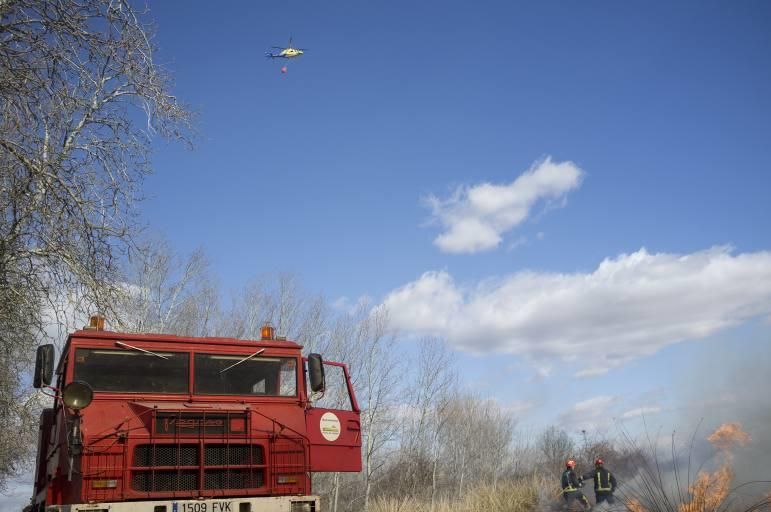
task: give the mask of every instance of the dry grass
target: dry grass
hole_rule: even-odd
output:
[[[529,512],[540,509],[539,505],[546,495],[547,500],[558,494],[559,488],[551,481],[539,476],[533,476],[512,481],[500,482],[496,485],[488,484],[482,484],[470,489],[461,499],[455,500],[442,499],[437,501],[432,511],[430,501],[418,500],[412,498],[401,500],[384,498],[374,501],[370,508],[371,512]]]

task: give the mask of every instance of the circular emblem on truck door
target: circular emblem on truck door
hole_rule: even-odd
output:
[[[339,418],[333,413],[327,412],[322,415],[320,422],[320,428],[322,436],[328,441],[336,441],[340,435],[341,430]]]

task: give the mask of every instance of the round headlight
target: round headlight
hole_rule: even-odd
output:
[[[85,408],[90,404],[93,398],[93,391],[90,385],[82,381],[73,381],[65,386],[62,395],[62,399],[65,405],[71,409],[78,410]]]

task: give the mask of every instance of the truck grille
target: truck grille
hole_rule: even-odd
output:
[[[153,445],[140,445],[135,448],[134,463],[135,466],[146,466],[150,467],[163,466],[197,466],[199,463],[199,449],[198,445],[155,445],[155,450],[153,450]]]
[[[197,471],[193,470],[176,471],[172,470],[161,470],[159,471],[145,471],[135,472],[132,479],[132,489],[137,491],[148,492],[191,491],[197,489]]]
[[[143,492],[163,492],[230,489],[251,489],[265,486],[265,460],[263,445],[237,444],[157,444],[136,446],[134,452],[131,486],[133,490]],[[201,459],[204,461],[203,468],[199,468]]]
[[[264,464],[264,454],[262,446],[258,445],[252,445],[251,448],[252,461],[249,460],[250,450],[250,445],[205,445],[204,454],[205,465],[210,466],[235,465],[249,465],[253,464],[260,465]]]
[[[264,484],[264,475],[263,470],[235,469],[233,470],[206,470],[204,473],[204,488],[208,490],[213,489],[245,489],[262,487]]]

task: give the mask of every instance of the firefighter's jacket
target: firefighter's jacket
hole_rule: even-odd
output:
[[[561,484],[563,493],[578,491],[582,484],[580,483],[576,474],[574,470],[570,469],[566,469],[563,473],[561,479]]]
[[[617,486],[617,481],[610,471],[602,467],[598,467],[594,471],[583,476],[583,480],[594,479],[594,489],[595,493],[600,492],[614,492]]]

